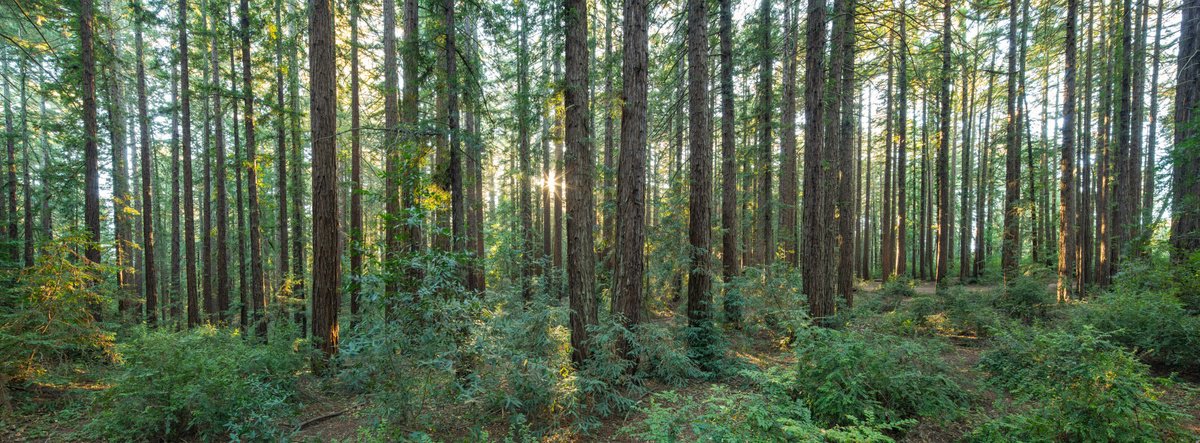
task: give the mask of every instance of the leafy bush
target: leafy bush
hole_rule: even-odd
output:
[[[897,277],[889,280],[884,283],[879,292],[885,310],[894,310],[898,308],[903,300],[915,297],[914,282],[906,277]]]
[[[45,370],[48,362],[59,362],[75,358],[90,360],[111,356],[114,340],[113,334],[104,330],[93,316],[101,307],[112,288],[104,283],[104,275],[113,269],[84,259],[81,252],[88,243],[83,233],[60,237],[45,243],[35,266],[23,269],[14,282],[0,282],[0,410],[0,414],[10,408],[7,386],[11,380],[28,380],[37,376]],[[9,276],[0,276],[7,281]]]
[[[1048,290],[1046,285],[1040,280],[1030,277],[1023,276],[1015,279],[1007,285],[996,299],[995,304],[996,308],[1010,317],[1024,322],[1028,324],[1036,320],[1042,320],[1048,317],[1049,307],[1055,303],[1054,296]]]
[[[98,410],[95,420],[88,425],[89,431],[106,439],[125,441],[171,440],[194,434],[205,440],[222,439],[271,441],[285,437],[288,431],[279,427],[281,421],[293,413],[297,374],[304,364],[303,353],[296,349],[297,344],[288,340],[294,331],[281,332],[272,337],[269,345],[254,345],[235,332],[206,327],[188,332],[152,332],[118,347],[120,360],[115,373],[106,381],[113,386],[99,395],[96,402]]]
[[[1023,404],[1015,412],[986,423],[971,434],[971,440],[981,441],[1174,441],[1182,438],[1184,432],[1178,423],[1182,415],[1170,406],[1158,400],[1160,394],[1146,368],[1129,353],[1107,341],[1104,336],[1089,328],[1073,332],[1056,331],[1046,332],[1019,328],[999,336],[993,349],[984,354],[979,364],[993,385],[1011,392]]]
[[[676,391],[665,391],[651,396],[646,405],[639,408],[646,418],[636,425],[622,430],[639,441],[664,442],[696,441],[710,442],[893,442],[888,434],[900,431],[913,424],[911,420],[887,423],[872,420],[844,426],[823,427],[814,422],[811,413],[805,404],[792,398],[792,382],[787,371],[774,370],[767,372],[748,370],[743,373],[752,383],[747,390],[731,390],[722,385],[716,385],[696,398],[686,396]]]
[[[887,423],[918,417],[953,417],[966,402],[962,389],[949,377],[949,370],[932,350],[918,341],[900,339],[886,335],[865,335],[855,332],[845,332],[821,328],[809,328],[798,334],[796,354],[798,362],[794,372],[795,397],[805,403],[818,423],[829,425],[849,425],[875,418]]]
[[[1127,347],[1150,363],[1161,364],[1184,369],[1200,366],[1200,318],[1189,315],[1176,297],[1168,293],[1152,291],[1115,290],[1078,305],[1072,318],[1074,323],[1081,326],[1090,326],[1103,333],[1108,340]]]
[[[752,333],[787,334],[809,323],[807,299],[802,290],[801,274],[797,270],[785,268],[781,263],[768,271],[758,267],[746,267],[741,274],[724,285],[726,301],[732,301],[736,306],[725,303],[725,307],[740,310],[743,320],[743,326]]]

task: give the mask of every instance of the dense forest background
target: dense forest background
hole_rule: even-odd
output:
[[[0,0],[0,71],[4,116],[0,157],[0,433],[4,440],[729,441],[1195,441],[1200,416],[1200,2],[1194,0],[935,0],[679,1],[231,0]]]

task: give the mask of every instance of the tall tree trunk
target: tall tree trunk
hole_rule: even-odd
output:
[[[534,269],[534,237],[531,180],[533,173],[530,156],[529,111],[530,92],[529,81],[529,54],[528,33],[529,12],[523,2],[520,7],[520,33],[518,46],[517,65],[518,86],[516,101],[516,109],[520,187],[519,194],[519,211],[521,227],[521,287],[523,299],[527,302],[532,298],[533,290],[531,281]]]
[[[835,140],[830,134],[836,134],[837,145],[828,146],[826,154],[838,165],[835,173],[837,181],[837,200],[835,209],[838,225],[836,243],[838,254],[836,290],[849,307],[853,307],[855,266],[854,251],[856,242],[855,227],[858,216],[855,178],[856,158],[853,138],[854,114],[853,101],[854,95],[855,11],[855,0],[843,0],[840,4],[835,1],[835,12],[831,51],[830,82],[836,82],[831,92],[832,100],[826,112],[827,119],[837,125],[831,124],[826,135],[829,142]],[[840,65],[833,66],[834,61]]]
[[[211,54],[213,75],[212,83],[216,91],[213,95],[214,111],[215,147],[215,204],[216,208],[215,221],[216,225],[215,260],[216,264],[215,287],[215,309],[214,318],[222,324],[227,323],[227,317],[230,306],[229,294],[228,259],[228,225],[227,220],[228,210],[227,205],[224,133],[221,91],[219,87],[221,83],[217,38],[215,33]],[[222,16],[219,10],[214,10],[213,19],[214,23],[213,30],[217,29],[218,17]]]
[[[939,284],[943,283],[948,273],[952,231],[950,225],[952,218],[949,165],[951,154],[950,150],[951,90],[950,86],[952,73],[951,62],[951,7],[950,0],[944,0],[943,5],[943,23],[941,48],[942,56],[942,63],[940,89],[939,150],[936,167],[938,179],[937,194],[938,198],[937,263],[935,279]]]
[[[266,296],[264,292],[264,281],[262,255],[261,215],[259,205],[257,183],[257,156],[254,121],[254,96],[252,86],[253,73],[251,64],[250,29],[248,0],[240,0],[240,17],[244,110],[245,114],[243,118],[247,158],[245,164],[247,185],[250,239],[250,297],[254,315],[255,333],[258,337],[265,338],[267,333]]]
[[[972,274],[970,270],[970,246],[972,242],[971,232],[972,218],[972,210],[970,204],[970,184],[973,167],[972,162],[973,157],[971,153],[972,149],[973,121],[972,113],[975,103],[975,71],[967,71],[972,69],[964,63],[962,80],[963,84],[961,100],[962,133],[961,158],[962,166],[960,194],[959,259],[959,279],[961,283],[966,283]],[[977,188],[975,198],[979,199],[981,188]],[[973,59],[976,64],[980,61],[978,55]]]
[[[779,191],[780,205],[780,238],[785,259],[789,266],[793,268],[799,266],[798,243],[798,233],[796,224],[797,214],[797,193],[796,114],[796,84],[797,62],[796,58],[797,44],[798,13],[794,11],[795,7],[790,4],[785,6],[783,56],[782,101],[781,126],[782,138],[780,142],[781,150],[781,165]]]
[[[457,252],[465,251],[464,224],[464,203],[461,154],[460,150],[461,136],[459,129],[459,98],[457,66],[458,52],[456,47],[455,0],[445,0],[445,34],[446,73],[447,131],[449,139],[449,178],[451,198],[451,250]]]
[[[202,122],[203,129],[201,143],[202,185],[200,200],[200,263],[199,290],[203,305],[202,320],[208,323],[215,323],[216,317],[214,298],[212,231],[213,216],[212,201],[212,145],[214,116],[212,102],[216,94],[216,90],[210,80],[210,70],[215,71],[216,67],[210,65],[210,58],[206,57],[211,45],[216,45],[216,18],[214,17],[212,29],[208,26],[212,2],[204,1],[200,7],[201,29],[206,38],[200,55],[201,65],[201,79],[208,91],[202,98]]]
[[[907,191],[908,185],[906,178],[908,166],[907,156],[908,116],[908,75],[907,0],[900,0],[900,27],[900,56],[897,79],[898,88],[898,113],[896,125],[897,139],[896,183],[895,184],[897,220],[896,225],[896,263],[895,274],[903,276],[907,271],[906,255],[907,245],[908,215]]]
[[[1020,243],[1019,217],[1020,185],[1020,123],[1022,117],[1017,108],[1018,90],[1018,82],[1017,77],[1021,75],[1018,71],[1017,29],[1018,25],[1018,0],[1010,0],[1009,5],[1010,23],[1009,27],[1008,82],[1007,110],[1008,120],[1007,126],[1004,223],[1004,229],[1002,253],[1002,267],[1004,278],[1006,284],[1016,277],[1019,265]]]
[[[362,199],[363,188],[362,177],[362,157],[361,142],[359,62],[359,35],[358,24],[361,14],[361,5],[359,0],[353,0],[350,4],[351,13],[350,22],[350,59],[351,77],[350,81],[351,95],[351,180],[349,241],[350,255],[350,283],[349,287],[350,305],[350,313],[352,321],[358,321],[360,313],[360,301],[362,289],[364,233]],[[394,22],[388,33],[393,35]],[[282,83],[279,96],[282,103]]]
[[[340,244],[337,211],[337,179],[336,118],[337,110],[335,68],[335,35],[332,0],[310,2],[309,29],[310,108],[312,140],[312,213],[313,225],[312,336],[317,346],[328,358],[337,352],[339,336],[338,313],[340,294]],[[323,369],[324,362],[315,365]]]
[[[896,169],[894,158],[894,149],[893,124],[895,120],[893,113],[893,104],[895,97],[893,93],[894,76],[893,55],[891,50],[894,39],[894,34],[889,33],[887,58],[886,62],[887,68],[884,117],[885,123],[885,145],[881,218],[881,248],[880,253],[882,278],[884,282],[896,276],[896,242],[895,201],[896,186],[894,184],[893,173]]]
[[[418,207],[418,191],[421,182],[420,171],[422,158],[416,134],[419,116],[419,95],[418,62],[420,55],[418,4],[417,0],[404,0],[403,11],[404,24],[403,64],[402,71],[404,88],[402,97],[400,123],[405,131],[409,133],[402,148],[400,179],[401,197],[401,207],[403,211],[412,211],[417,213],[404,215],[401,219],[410,219],[416,216],[418,221],[409,222],[404,228],[404,252],[411,254],[422,250],[424,243],[422,232],[423,215]],[[407,270],[411,284],[419,281],[420,271],[414,266]]]
[[[1180,51],[1177,75],[1175,122],[1175,142],[1173,188],[1174,194],[1172,217],[1171,245],[1176,249],[1175,259],[1181,261],[1191,253],[1200,249],[1200,202],[1196,197],[1200,192],[1200,150],[1193,148],[1180,148],[1197,136],[1196,115],[1200,114],[1200,49],[1200,0],[1185,0],[1181,6],[1182,14],[1179,42]]]
[[[1154,215],[1153,215],[1157,186],[1156,173],[1157,175],[1156,153],[1158,137],[1159,104],[1158,89],[1161,49],[1163,7],[1163,0],[1159,0],[1156,10],[1156,18],[1154,44],[1152,59],[1152,72],[1150,82],[1151,89],[1150,94],[1151,100],[1149,112],[1150,124],[1147,143],[1145,168],[1143,175],[1144,182],[1142,192],[1142,225],[1146,231],[1144,235],[1148,238],[1153,236]]]
[[[1117,54],[1117,63],[1119,63],[1118,108],[1116,119],[1116,157],[1113,164],[1115,168],[1116,181],[1114,189],[1115,205],[1112,218],[1112,226],[1114,237],[1111,246],[1112,266],[1109,273],[1117,272],[1119,264],[1129,250],[1129,243],[1132,238],[1131,231],[1133,204],[1136,183],[1133,178],[1131,163],[1133,144],[1131,135],[1133,130],[1133,97],[1132,23],[1133,5],[1130,0],[1124,0],[1122,9],[1120,49]]]
[[[112,177],[114,236],[114,250],[118,289],[117,296],[118,309],[122,316],[128,315],[133,306],[131,298],[132,277],[129,273],[131,254],[130,250],[132,233],[129,214],[131,196],[129,191],[127,153],[123,96],[119,68],[120,58],[115,33],[115,23],[110,22],[108,26],[108,50],[112,58],[106,67],[107,79],[109,131],[112,160]],[[15,224],[11,223],[16,215],[15,206],[15,182],[14,141],[10,135],[6,140],[6,148],[8,155],[5,167],[7,174],[7,199],[9,218],[8,238],[15,239],[16,233]],[[6,126],[12,134],[11,112],[8,112],[8,101],[6,100]],[[112,1],[107,3],[108,15],[112,16]],[[7,99],[8,95],[6,82],[5,95]]]
[[[582,0],[563,0],[566,61],[564,103],[566,111],[566,133],[565,172],[567,191],[566,230],[568,238],[567,269],[572,355],[572,360],[578,369],[590,358],[587,327],[596,323],[596,308],[593,299],[595,278],[594,273],[595,255],[593,237],[594,218],[593,189],[593,159],[588,120],[588,100],[586,87],[589,69],[587,46],[587,3]]]
[[[735,136],[734,129],[735,113],[733,85],[733,49],[732,0],[719,0],[720,77],[721,125],[721,176],[722,259],[723,279],[728,283],[740,273],[738,242],[737,189]],[[737,291],[728,291],[724,299],[724,311],[728,322],[736,326],[741,323],[741,300]]]
[[[773,66],[771,42],[771,11],[772,1],[763,0],[759,9],[760,29],[759,43],[760,57],[758,92],[758,117],[757,126],[758,130],[759,168],[759,184],[757,209],[756,213],[759,244],[760,263],[766,268],[770,267],[774,259],[775,251],[772,217],[772,168],[773,164],[772,147],[772,104]]]
[[[276,193],[277,215],[278,255],[276,266],[279,282],[279,287],[282,291],[286,287],[289,273],[289,226],[287,172],[287,153],[285,131],[284,79],[283,74],[285,67],[282,54],[283,46],[282,0],[274,0],[274,24],[277,31],[274,37],[275,73],[275,92],[276,108],[274,114],[274,121],[276,136],[276,148],[274,161],[276,166],[277,188]],[[358,82],[358,75],[351,75],[352,81]],[[297,278],[301,276],[297,275],[292,277]]]
[[[615,259],[616,265],[614,270],[612,312],[626,328],[632,330],[641,320],[645,259],[643,254],[645,239],[645,157],[647,134],[648,16],[647,0],[626,0],[624,4],[623,35],[623,78],[620,149],[618,162]],[[632,360],[636,357],[631,354],[632,344],[621,339],[618,343],[618,355]],[[692,9],[689,3],[689,15]]]
[[[143,242],[142,247],[145,257],[143,261],[145,285],[145,317],[147,325],[151,327],[156,326],[158,305],[157,292],[157,277],[155,265],[155,245],[153,212],[154,208],[153,171],[154,161],[151,151],[151,135],[149,127],[148,101],[147,97],[143,29],[148,12],[144,10],[141,1],[137,1],[134,7],[135,19],[135,37],[137,73],[137,97],[138,119],[140,138],[140,152],[142,207],[141,209]],[[27,217],[27,225],[30,221],[28,215],[28,195],[26,199]]]
[[[690,352],[703,368],[709,368],[718,357],[713,352],[711,325],[711,291],[710,257],[712,156],[711,127],[708,113],[699,110],[707,109],[709,100],[708,45],[708,3],[703,0],[688,0],[687,5],[687,33],[688,93],[689,109],[693,111],[689,119],[690,181],[689,210],[689,242],[690,246],[687,308],[689,327],[693,329],[689,343]],[[766,250],[767,257],[773,256],[772,250]],[[770,66],[769,60],[764,66]]]
[[[828,185],[836,183],[835,169],[825,166],[835,162],[835,152],[831,152],[837,142],[827,142],[825,108],[827,103],[825,99],[826,6],[824,0],[809,0],[807,11],[805,65],[805,117],[806,123],[803,183],[804,200],[802,208],[803,256],[808,257],[833,257],[835,234],[833,192],[828,191]],[[835,314],[833,260],[810,260],[802,268],[804,292],[808,297],[810,316],[818,323]],[[844,11],[844,0],[835,0],[835,11]],[[831,67],[839,64],[838,55],[834,52],[835,59],[831,61]]]
[[[188,66],[189,55],[187,21],[188,0],[180,0],[179,6],[180,32],[179,46],[181,50],[180,63],[180,70],[182,146],[181,154],[182,158],[184,214],[184,236],[183,241],[185,249],[187,297],[187,324],[189,328],[194,327],[200,323],[199,300],[196,281],[195,216],[193,189],[193,174],[191,145],[190,78]]]
[[[1057,297],[1060,302],[1072,299],[1076,290],[1071,286],[1075,283],[1074,273],[1075,241],[1075,217],[1074,162],[1075,158],[1074,147],[1075,126],[1076,62],[1077,53],[1076,34],[1076,25],[1079,0],[1068,0],[1068,8],[1065,27],[1065,59],[1062,125],[1063,137],[1059,169],[1061,174],[1059,186],[1060,196],[1059,217],[1058,260],[1057,266],[1058,274]]]
[[[399,142],[399,115],[397,91],[398,87],[395,32],[384,32],[382,37],[383,53],[383,78],[382,93],[384,97],[384,126],[383,149],[385,166],[384,181],[384,248],[382,260],[386,269],[392,269],[401,251],[401,231],[400,221],[405,218],[401,213],[400,188],[400,167],[401,158]],[[396,16],[394,0],[382,0],[383,29],[394,30]],[[395,293],[399,287],[397,278],[391,278],[386,280],[385,293]]]

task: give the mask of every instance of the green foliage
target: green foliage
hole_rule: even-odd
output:
[[[973,432],[969,439],[976,441],[1176,441],[1184,438],[1184,430],[1178,425],[1182,414],[1158,399],[1160,392],[1147,372],[1147,367],[1136,360],[1133,355],[1108,342],[1105,336],[1089,328],[1071,332],[1060,331],[1042,332],[1032,329],[1018,328],[997,337],[995,347],[984,355],[979,365],[993,385],[1011,392],[1022,405],[1014,412],[984,424]]]
[[[952,287],[938,290],[933,296],[915,295],[906,303],[901,303],[899,309],[877,314],[869,310],[855,313],[846,321],[849,327],[901,336],[920,336],[937,335],[963,337],[984,337],[1009,322],[994,306],[997,297],[991,293],[969,291],[962,287]]]
[[[914,288],[914,282],[906,277],[896,277],[885,282],[879,292],[884,308],[888,310],[893,310],[898,308],[903,300],[913,298],[916,294]]]
[[[802,290],[801,273],[782,264],[777,264],[767,271],[759,267],[750,267],[743,269],[742,273],[724,285],[726,302],[724,305],[726,310],[733,308],[739,310],[743,318],[742,327],[753,333],[764,333],[789,335],[794,331],[809,324],[807,313],[807,299]]]
[[[764,372],[749,370],[742,373],[753,383],[745,390],[732,390],[717,384],[708,391],[694,397],[672,390],[654,394],[639,410],[647,417],[641,422],[622,431],[640,441],[663,442],[699,441],[708,442],[889,442],[894,440],[887,434],[900,431],[912,424],[911,420],[888,423],[874,421],[824,428],[816,423],[804,402],[793,399],[789,372],[781,370]]]
[[[919,417],[951,418],[966,404],[966,399],[960,387],[949,376],[949,371],[932,349],[918,341],[898,339],[887,335],[870,335],[819,328],[809,328],[798,333],[796,355],[798,362],[793,375],[797,398],[804,402],[818,422],[829,425],[848,425],[874,418],[887,422]]]
[[[1049,317],[1049,307],[1055,303],[1054,297],[1048,289],[1046,284],[1041,280],[1030,277],[1023,276],[1015,279],[1007,285],[996,299],[995,306],[998,310],[1012,318],[1020,320],[1028,324],[1036,320],[1043,320]]]
[[[289,341],[296,331],[280,331],[271,337],[268,345],[255,345],[234,331],[206,327],[188,332],[152,332],[119,346],[120,361],[115,372],[106,380],[112,386],[96,398],[96,419],[87,425],[88,432],[106,439],[125,441],[173,440],[194,434],[205,440],[221,439],[267,441],[285,438],[289,431],[281,426],[281,421],[291,416],[295,408],[297,374],[304,366],[305,343]]]
[[[1179,299],[1169,293],[1149,290],[1136,291],[1126,288],[1115,288],[1111,291],[1080,304],[1073,311],[1072,322],[1078,325],[1092,327],[1104,334],[1109,341],[1125,346],[1151,363],[1185,369],[1200,367],[1200,318],[1188,314]]]
[[[98,356],[111,352],[114,338],[112,334],[103,330],[92,314],[99,311],[111,288],[105,285],[103,278],[110,268],[86,260],[82,255],[83,248],[88,244],[82,234],[65,236],[45,243],[35,266],[22,270],[14,285],[1,285],[0,292],[0,380],[33,376],[40,372],[44,361],[57,361],[76,356]]]

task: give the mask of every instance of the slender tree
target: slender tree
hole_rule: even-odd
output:
[[[771,0],[763,0],[759,9],[760,29],[759,43],[758,119],[757,123],[759,156],[758,161],[758,199],[756,211],[759,257],[759,263],[769,268],[775,258],[775,248],[772,215],[773,211],[772,192],[773,171],[772,141],[772,105],[773,65],[771,41],[771,25],[772,4]]]
[[[142,248],[146,257],[143,261],[143,273],[145,281],[145,316],[147,324],[152,327],[157,323],[157,277],[155,263],[154,208],[153,169],[154,165],[151,150],[151,135],[149,126],[148,102],[146,90],[146,77],[143,30],[148,12],[144,10],[141,1],[135,1],[134,6],[135,39],[137,74],[137,102],[140,139],[140,153],[142,208],[141,207],[143,238]]]
[[[951,92],[950,84],[952,75],[951,60],[951,0],[944,0],[942,9],[943,23],[941,48],[942,63],[940,87],[939,148],[937,163],[938,190],[937,268],[935,278],[937,282],[942,283],[948,273],[952,231],[949,227],[952,219],[949,166],[951,154],[950,150]]]
[[[709,114],[702,112],[693,112],[689,119],[690,183],[689,214],[690,271],[688,281],[688,325],[694,330],[689,344],[693,358],[706,368],[710,367],[718,356],[713,355],[711,334],[708,330],[711,326],[711,310],[710,238],[712,162],[711,157],[711,129]],[[688,0],[687,6],[688,109],[695,110],[706,109],[709,101],[708,44],[708,3],[704,0]]]
[[[340,244],[337,211],[336,87],[335,70],[335,36],[332,0],[318,0],[310,3],[309,28],[310,109],[312,138],[312,206],[313,221],[312,236],[313,247],[312,292],[312,334],[318,347],[328,358],[337,352],[339,335],[338,317],[340,282]]]
[[[835,163],[834,153],[829,151],[833,144],[826,142],[825,88],[826,84],[825,58],[826,46],[826,6],[824,0],[809,0],[807,12],[805,64],[805,108],[804,199],[802,213],[803,256],[808,257],[833,257],[836,228],[834,221],[834,198],[828,190],[829,185],[836,183],[835,169],[824,166]],[[810,316],[819,322],[835,314],[833,259],[809,260],[802,268],[804,292],[808,297]],[[842,11],[841,4],[847,0],[835,0],[835,10]]]
[[[282,0],[274,0],[274,17],[276,32],[274,38],[275,66],[275,98],[277,107],[274,112],[274,121],[276,136],[276,146],[274,162],[276,167],[277,186],[276,195],[277,217],[278,255],[276,265],[280,288],[284,287],[287,283],[289,268],[289,234],[287,150],[285,132],[284,78],[283,43]],[[357,82],[357,75],[352,75],[352,81]],[[351,50],[356,52],[356,47]],[[302,277],[297,275],[292,278]]]
[[[1018,19],[1018,0],[1010,0],[1009,5],[1010,22],[1008,31],[1009,43],[1008,66],[1007,128],[1004,221],[1002,255],[1002,269],[1006,284],[1015,278],[1018,270],[1020,247],[1019,212],[1020,194],[1020,153],[1021,115],[1018,111],[1017,103],[1018,95],[1018,59],[1017,39]]]
[[[250,240],[250,298],[253,312],[256,335],[265,338],[267,330],[266,297],[264,290],[262,252],[261,216],[258,199],[257,179],[257,155],[254,120],[254,96],[252,87],[253,71],[252,72],[250,38],[251,32],[248,0],[241,0],[239,8],[241,35],[242,73],[244,100],[244,114],[243,119],[245,135],[246,157],[245,165],[247,186]]]
[[[781,164],[779,190],[780,206],[779,214],[780,238],[785,259],[789,266],[794,267],[799,266],[798,235],[796,224],[797,214],[797,195],[796,112],[797,37],[798,13],[794,12],[795,8],[790,1],[785,8],[783,55],[781,130]]]
[[[349,290],[351,319],[356,322],[359,318],[363,273],[363,205],[362,198],[363,191],[362,172],[361,124],[360,108],[359,23],[361,15],[361,4],[359,0],[352,0],[350,4],[350,62],[351,76],[350,80],[351,98],[351,178],[349,242],[350,256],[350,280]],[[280,102],[282,103],[282,85],[279,89]],[[390,35],[394,30],[394,22],[392,28],[387,28]],[[395,109],[393,97],[393,114]]]
[[[738,231],[735,138],[734,128],[735,116],[733,76],[734,65],[733,50],[732,0],[719,0],[720,79],[721,123],[721,179],[722,261],[723,277],[727,283],[739,274]],[[741,301],[736,291],[727,291],[724,301],[724,311],[728,322],[736,326],[740,323]]]

